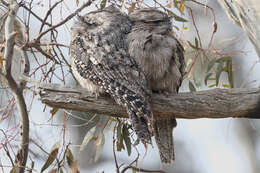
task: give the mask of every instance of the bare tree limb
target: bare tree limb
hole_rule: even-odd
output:
[[[238,89],[217,89],[188,93],[181,93],[168,96],[160,95],[156,94],[152,96],[152,107],[154,113],[161,116],[160,118],[168,118],[167,116],[171,115],[180,118],[192,119],[197,118],[226,118],[230,117],[239,118],[251,118],[260,119],[260,89],[256,88],[248,89],[236,88]],[[39,86],[41,99],[43,103],[53,107],[76,110],[79,111],[90,112],[118,117],[128,117],[126,111],[123,107],[116,104],[113,99],[105,96],[99,96],[98,99],[92,94],[80,88],[73,88],[63,87],[60,85],[49,85],[43,84]]]
[[[21,138],[18,152],[16,160],[17,161],[18,171],[19,173],[23,173],[26,166],[27,158],[28,154],[29,136],[29,121],[28,116],[27,109],[23,95],[23,87],[20,87],[16,82],[12,76],[11,71],[14,47],[15,45],[15,37],[17,33],[15,31],[14,24],[17,12],[19,7],[16,1],[12,1],[10,0],[9,3],[9,10],[7,18],[5,22],[5,44],[4,59],[2,71],[1,75],[5,78],[14,96],[19,115],[20,115],[21,126]],[[28,67],[25,67],[25,73],[28,69]]]

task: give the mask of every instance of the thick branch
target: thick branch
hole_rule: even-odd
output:
[[[217,118],[238,117],[253,118],[260,119],[260,89],[252,88],[254,89],[216,89],[191,93],[181,93],[173,95],[167,97],[163,95],[152,95],[152,105],[153,111],[156,115],[159,114],[162,118],[166,118],[170,116],[174,116],[177,118],[185,118],[189,119],[200,118]],[[66,88],[59,85],[40,85],[40,91],[41,101],[49,106],[61,108],[95,113],[120,117],[127,117],[126,111],[122,106],[118,106],[112,99],[105,96],[99,96],[96,100],[96,96],[82,89],[76,88]]]

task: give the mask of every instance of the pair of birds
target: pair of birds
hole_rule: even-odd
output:
[[[150,104],[150,97],[153,92],[165,93],[177,93],[184,74],[184,61],[183,48],[174,35],[171,24],[171,18],[165,13],[156,9],[148,8],[136,10],[129,15],[121,13],[119,9],[113,6],[109,6],[101,10],[91,12],[83,16],[79,17],[79,20],[72,29],[72,39],[70,47],[70,52],[72,71],[76,79],[83,87],[96,94],[108,93],[119,104],[125,107],[134,129],[139,139],[145,144],[151,144],[151,136],[154,135],[160,154],[161,161],[164,163],[171,163],[174,159],[173,137],[172,134],[173,128],[177,125],[176,120],[173,115],[169,115],[169,119],[159,119],[160,115],[153,115]]]

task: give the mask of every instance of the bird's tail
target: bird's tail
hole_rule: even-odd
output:
[[[130,119],[131,119],[132,122],[131,123],[133,127],[133,128],[136,133],[138,137],[142,142],[146,147],[146,144],[151,144],[151,137],[148,125],[147,119],[141,116],[138,116],[134,110],[133,111],[131,107],[127,107],[127,111]]]
[[[175,118],[171,118],[173,119],[156,119],[154,122],[154,134],[157,145],[159,150],[161,162],[167,164],[169,164],[175,159],[174,154],[173,134],[173,128],[176,127],[177,123]],[[155,117],[157,117],[156,115]]]

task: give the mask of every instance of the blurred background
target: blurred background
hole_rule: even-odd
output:
[[[147,169],[162,169],[167,172],[186,173],[256,173],[260,172],[260,125],[259,120],[226,118],[227,119],[197,119],[191,120],[177,119],[178,125],[174,130],[175,149],[176,161],[170,166],[161,165],[157,148],[149,146],[147,152],[141,143],[137,147],[140,154],[141,167]],[[26,100],[29,111],[31,131],[30,157],[27,162],[35,161],[35,168],[39,173],[48,156],[43,150],[50,152],[52,147],[59,140],[61,144],[61,151],[65,149],[67,144],[70,143],[70,147],[76,160],[80,171],[88,173],[99,172],[112,173],[116,171],[112,148],[112,142],[113,130],[115,123],[107,124],[109,117],[103,117],[86,113],[60,110],[54,114],[52,108],[47,107],[41,103],[33,85],[28,84],[28,89],[26,93]],[[179,29],[175,29],[177,37],[181,40],[185,48],[185,55],[188,73],[182,85],[180,92],[190,92],[189,84],[190,80],[197,90],[205,90],[215,88],[215,86],[208,87],[215,82],[211,80],[209,85],[203,84],[207,72],[208,62],[204,60],[202,54],[198,54],[187,42],[194,43],[194,39],[198,36],[194,27],[193,19],[199,32],[202,45],[208,57],[213,58],[222,55],[231,56],[232,60],[234,76],[234,88],[248,88],[259,87],[259,72],[260,67],[259,60],[252,45],[243,30],[230,20],[216,0],[197,0],[213,8],[218,26],[212,42],[212,46],[208,48],[213,29],[213,17],[211,11],[204,6],[189,1],[185,1],[185,8],[182,15],[176,8],[169,8],[189,22],[173,21],[173,25]],[[8,106],[14,111],[7,113],[2,108],[11,103],[11,92],[5,89],[5,82],[1,80],[0,99],[0,112],[2,116],[0,123],[0,129],[8,135],[8,147],[12,149],[11,155],[14,155],[17,146],[19,121],[14,107]],[[73,86],[77,85],[66,66],[62,68],[55,66],[56,70],[52,77],[43,77],[45,72],[52,68],[52,64],[47,64],[42,71],[36,68],[49,61],[36,51],[34,55],[30,55],[32,77],[43,82],[59,83],[68,86]],[[54,8],[48,22],[58,23],[71,13],[86,1],[82,0],[74,1],[64,0]],[[57,43],[69,45],[71,37],[71,28],[76,19],[75,17],[57,29]],[[24,1],[27,5],[31,3],[33,12],[43,18],[52,5],[59,1],[53,0],[35,1]],[[96,126],[94,136],[100,135],[100,129],[106,128],[103,134],[105,138],[102,151],[95,141],[90,141],[84,149],[80,151],[81,144],[88,131]],[[130,158],[126,151],[116,152],[119,164],[127,165],[137,157],[138,153],[133,148]],[[38,36],[41,22],[32,16],[29,26],[30,40]],[[0,171],[9,172],[11,164],[2,146],[0,152],[0,165],[4,165]],[[20,7],[18,14],[18,21],[25,21],[28,17],[28,11]],[[91,6],[83,10],[80,14],[84,14],[89,11],[95,10],[101,1],[96,1]],[[65,59],[69,60],[68,47],[61,47]],[[222,84],[226,83],[228,77],[224,74],[218,87],[225,88]],[[21,67],[19,60],[14,59],[17,71],[18,76]],[[7,142],[4,133],[0,133],[1,143]],[[141,2],[151,6],[155,5],[153,1],[146,0]],[[42,40],[48,42],[51,37],[47,34]],[[157,1],[162,4],[169,4],[170,0]],[[6,8],[0,5],[0,10],[3,15]],[[190,68],[195,58],[197,59],[191,70]],[[58,79],[62,75],[66,80]],[[192,9],[193,18],[190,12],[188,8]],[[98,157],[97,162],[94,157]],[[47,29],[46,25],[43,30]]]

